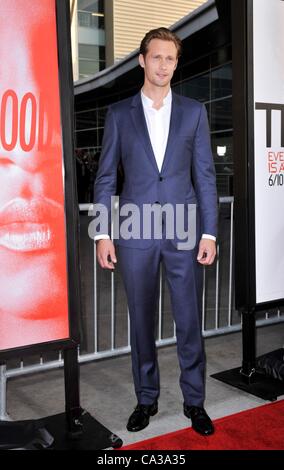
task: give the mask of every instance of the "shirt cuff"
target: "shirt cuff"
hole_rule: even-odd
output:
[[[216,242],[216,237],[212,235],[208,234],[203,234],[201,238],[204,239],[208,239],[212,240]]]
[[[101,235],[97,235],[94,237],[94,241],[98,241],[102,239],[108,240],[110,239],[109,235],[105,234],[99,234]]]

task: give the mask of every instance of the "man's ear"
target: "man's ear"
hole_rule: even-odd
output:
[[[144,56],[141,54],[139,54],[139,63],[142,68],[143,68],[145,67]]]

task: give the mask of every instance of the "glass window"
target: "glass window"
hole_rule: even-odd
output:
[[[99,154],[96,148],[81,148],[76,150],[76,170],[78,186],[78,198],[80,203],[87,202],[92,202],[93,198],[93,188],[95,177],[97,171]]]
[[[76,130],[92,129],[97,127],[97,114],[96,110],[90,110],[92,111],[87,111],[76,113]]]
[[[180,70],[180,76],[184,77],[186,76],[191,77],[186,80],[178,82],[174,85],[174,90],[181,94],[205,103],[208,115],[211,132],[212,149],[214,157],[216,172],[218,195],[232,195],[233,187],[233,179],[234,169],[233,165],[232,122],[232,64],[228,63],[217,68],[210,69],[210,65],[212,61],[212,56],[209,56],[188,64]],[[203,74],[198,73],[201,69],[205,70]]]
[[[108,108],[106,107],[102,108],[100,108],[97,110],[98,114],[98,127],[104,127],[105,120]]]
[[[210,78],[209,74],[202,75],[191,79],[183,83],[182,84],[182,92],[181,90],[182,95],[198,100],[202,102],[210,100]]]
[[[96,130],[89,130],[87,131],[78,131],[74,134],[76,134],[76,147],[78,148],[91,147],[96,147],[97,145],[97,134]]]
[[[212,150],[214,158],[216,165],[221,165],[222,168],[228,166],[230,167],[233,163],[233,149],[232,130],[227,132],[212,134],[211,138]]]
[[[230,63],[216,69],[212,71],[211,76],[211,99],[221,98],[227,96],[232,95],[232,64]]]
[[[78,11],[82,11],[99,14],[104,14],[104,1],[102,0],[77,0],[78,7]]]
[[[99,61],[94,61],[82,59],[79,59],[79,74],[80,78],[84,78],[94,74],[100,71],[101,70]]]
[[[219,196],[224,195],[233,195],[233,177],[234,173],[233,160],[233,135],[231,130],[227,132],[212,134],[211,138],[212,150],[214,158],[216,172],[217,186]]]
[[[232,120],[232,97],[229,98],[213,101],[210,104],[210,122],[211,132],[218,131],[222,131],[228,129],[232,129],[233,125]]]
[[[78,0],[78,47],[79,69],[79,78],[84,78],[94,74],[105,68],[105,34],[104,11],[104,2],[101,0]]]
[[[80,59],[102,60],[105,60],[105,48],[101,46],[89,44],[79,44],[79,55]]]
[[[104,8],[103,1],[97,0],[93,1],[87,0],[78,0],[78,26],[83,28],[100,29],[104,29],[105,26],[104,21]]]

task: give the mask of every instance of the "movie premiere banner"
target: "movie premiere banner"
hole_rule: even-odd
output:
[[[56,0],[1,0],[0,31],[0,234],[0,351],[20,347],[64,339],[69,337],[65,209],[64,202],[64,172],[61,127],[56,17]]]
[[[253,7],[253,43],[254,65],[254,101],[255,105],[254,116],[254,136],[255,200],[255,219],[256,303],[273,301],[284,298],[284,259],[283,250],[284,228],[284,0],[254,0]]]

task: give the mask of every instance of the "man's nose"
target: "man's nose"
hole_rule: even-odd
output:
[[[161,59],[160,64],[161,69],[166,69],[167,67],[167,63],[166,59]]]

